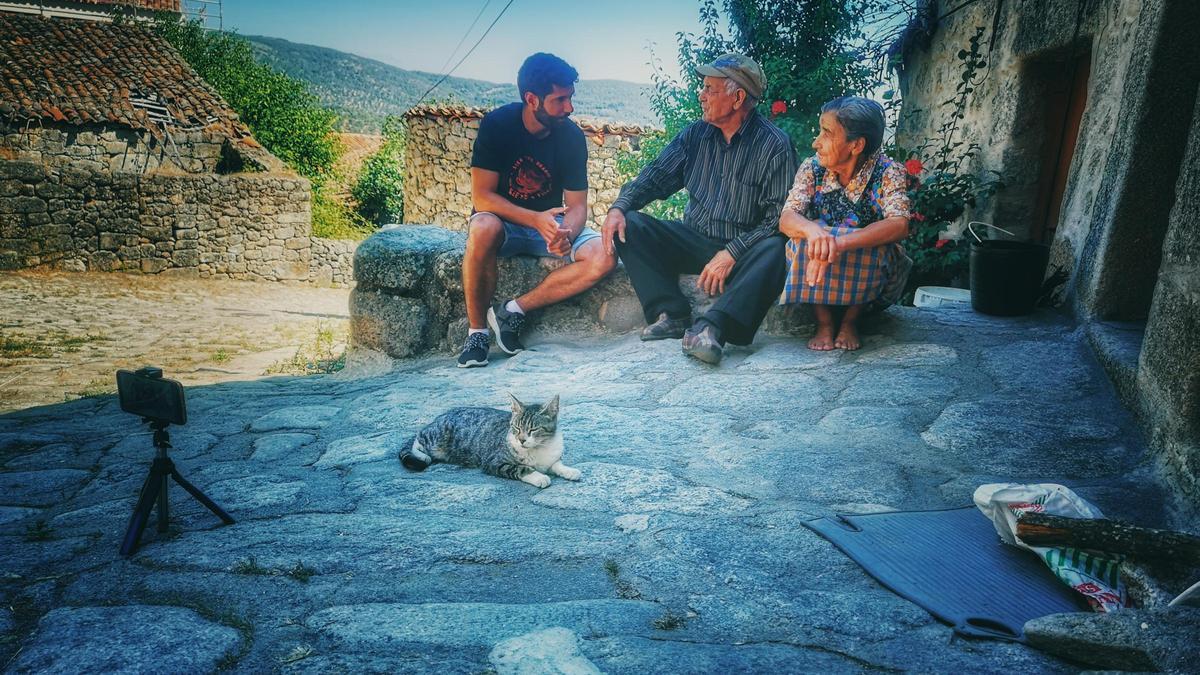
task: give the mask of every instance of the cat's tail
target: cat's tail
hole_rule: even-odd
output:
[[[432,463],[432,458],[427,454],[423,450],[417,436],[414,436],[401,445],[399,453],[399,458],[401,463],[406,469],[416,472],[422,471],[429,467]]]

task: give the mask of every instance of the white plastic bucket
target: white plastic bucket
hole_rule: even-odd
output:
[[[932,308],[943,307],[947,308],[966,309],[971,307],[971,290],[951,287],[931,286],[924,286],[917,289],[914,296],[914,303],[915,307]]]

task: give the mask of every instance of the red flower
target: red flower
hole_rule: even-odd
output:
[[[935,249],[941,249],[945,246],[950,243],[951,240],[947,239],[938,239],[935,244]]]
[[[786,113],[787,109],[787,105],[785,101],[781,100],[775,100],[771,105],[770,111],[773,116],[776,116],[780,114]]]
[[[905,163],[906,170],[910,175],[917,176],[923,169],[923,163],[917,158],[910,158]]]
[[[912,218],[914,220],[918,222],[922,222],[926,219],[924,215],[919,213],[913,213]]]

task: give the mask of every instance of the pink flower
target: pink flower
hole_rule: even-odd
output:
[[[772,116],[776,116],[787,112],[787,105],[785,101],[781,100],[775,100],[771,105],[770,109]]]
[[[905,163],[906,170],[910,175],[917,176],[923,169],[923,163],[917,158],[910,158]]]
[[[938,239],[935,244],[935,249],[941,249],[945,246],[950,243],[951,240],[947,239]]]
[[[919,213],[913,213],[912,218],[914,220],[918,222],[922,222],[926,219],[924,215]]]

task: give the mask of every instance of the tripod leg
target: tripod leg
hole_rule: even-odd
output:
[[[133,513],[130,519],[120,550],[120,554],[127,557],[136,551],[141,536],[147,523],[159,492],[164,486],[163,477],[157,474],[152,467],[151,471],[143,485]]]
[[[235,522],[233,518],[219,506],[198,489],[181,476],[182,475],[176,470],[172,468],[171,475],[178,484],[216,515],[226,524],[232,524]]]
[[[157,531],[165,534],[168,530],[169,518],[168,495],[168,473],[163,473],[161,477],[161,486],[158,493],[158,498]]]

